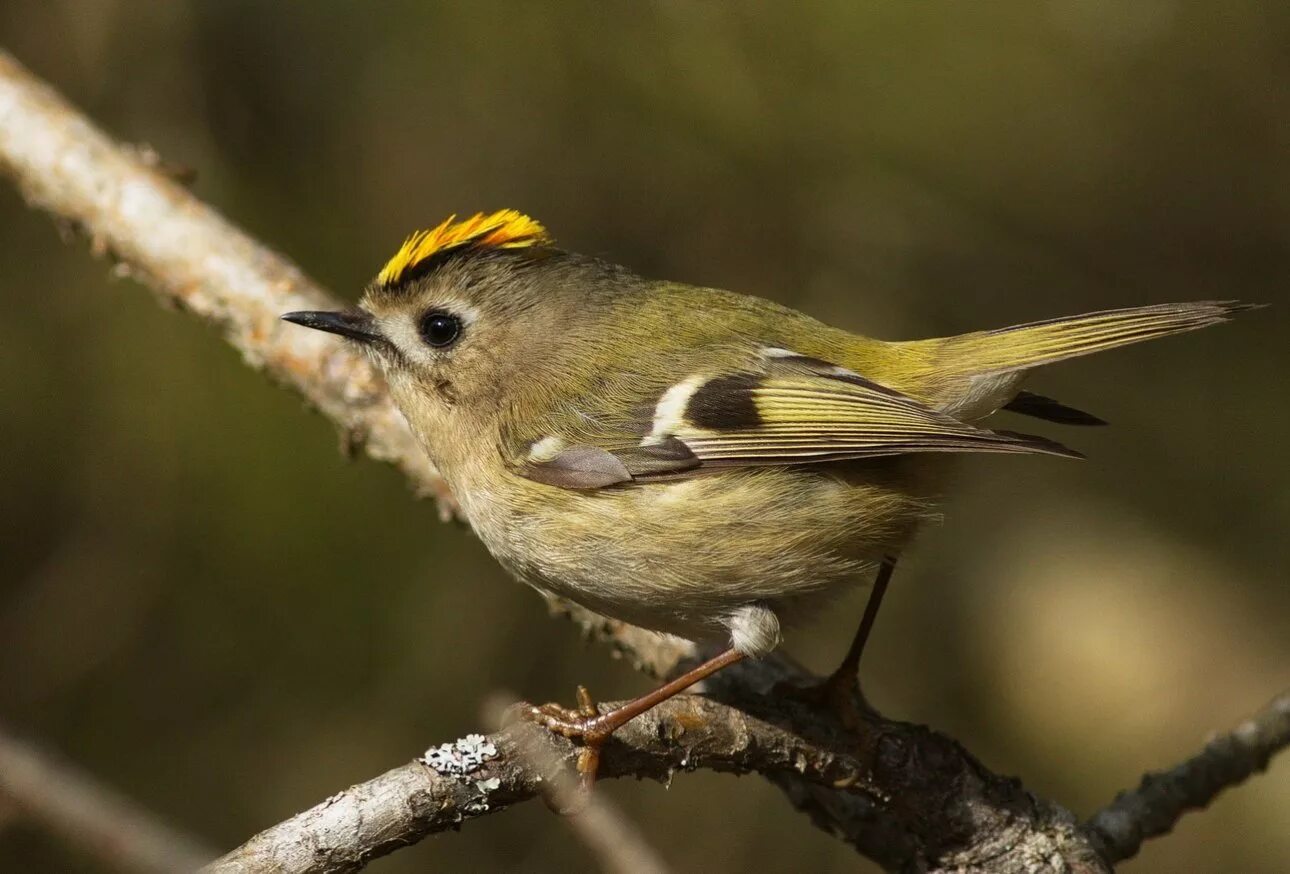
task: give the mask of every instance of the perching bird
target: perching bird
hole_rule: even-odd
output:
[[[752,296],[643,278],[616,264],[559,250],[540,223],[508,209],[415,233],[381,271],[354,311],[289,313],[287,320],[347,337],[367,350],[386,375],[392,395],[487,549],[519,579],[607,616],[692,640],[726,640],[729,650],[658,690],[610,713],[537,707],[532,714],[555,730],[584,738],[583,777],[593,778],[600,745],[617,726],[741,657],[762,658],[779,644],[782,631],[880,567],[879,584],[851,652],[830,683],[853,686],[861,648],[893,563],[920,523],[934,513],[951,453],[978,452],[1072,456],[1076,453],[1048,439],[987,427],[981,422],[1002,409],[1066,424],[1099,424],[1095,417],[1020,388],[1031,369],[1057,361],[1215,324],[1248,307],[1231,301],[1168,304],[1107,311],[937,339],[888,343],[829,326],[796,311]]]

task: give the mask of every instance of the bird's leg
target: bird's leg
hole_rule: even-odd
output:
[[[599,713],[585,687],[578,687],[578,707],[570,709],[554,704],[529,707],[524,713],[525,717],[565,737],[580,739],[582,746],[577,765],[581,786],[588,791],[594,783],[599,763],[601,748],[614,732],[631,720],[720,670],[743,659],[743,653],[731,648],[652,691],[603,714]]]
[[[807,688],[783,689],[785,693],[831,708],[847,728],[854,730],[860,727],[866,711],[871,711],[860,688],[858,672],[861,659],[895,566],[895,558],[888,558],[880,565],[859,626],[843,661],[821,684]]]

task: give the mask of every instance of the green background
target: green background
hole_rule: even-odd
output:
[[[1146,770],[1171,764],[1277,692],[1290,678],[1290,491],[1286,285],[1290,232],[1290,6],[1280,2],[704,3],[287,3],[8,0],[0,8],[0,42],[117,136],[197,171],[196,193],[351,299],[409,232],[452,213],[515,206],[543,220],[566,247],[612,257],[645,273],[765,295],[847,328],[893,339],[939,335],[1113,306],[1203,298],[1238,298],[1280,304],[1233,325],[1055,367],[1032,386],[1112,420],[1113,428],[1062,434],[1091,459],[974,458],[940,528],[927,531],[900,570],[864,670],[867,689],[884,712],[949,730],[990,764],[1087,815]],[[441,524],[390,468],[341,459],[332,427],[244,366],[216,335],[93,259],[0,184],[0,718],[220,848],[478,725],[490,692],[568,700],[576,681],[609,698],[642,691],[649,683],[547,616],[538,598],[509,580],[465,529]],[[667,788],[625,781],[604,786],[679,870],[856,871],[853,852],[809,826],[764,781],[687,773]],[[1290,757],[1147,848],[1127,872],[1290,870]],[[370,870],[558,871],[590,863],[570,831],[537,803],[400,851]],[[96,871],[93,863],[10,816],[0,824],[0,869]],[[821,671],[843,652],[862,600],[857,592],[821,622],[790,635],[787,649]]]

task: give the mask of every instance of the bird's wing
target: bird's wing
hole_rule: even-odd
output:
[[[908,396],[831,363],[779,349],[766,349],[748,370],[714,376],[698,374],[671,385],[652,406],[652,414],[639,427],[640,439],[635,445],[564,442],[557,434],[533,441],[521,467],[530,479],[568,488],[593,488],[685,475],[707,469],[814,464],[924,452],[981,452],[1034,453],[1079,457],[1078,453],[1045,438],[979,428],[943,414]]]

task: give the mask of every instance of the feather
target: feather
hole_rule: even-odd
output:
[[[1000,329],[964,335],[940,341],[943,349],[937,361],[945,368],[963,373],[980,374],[1016,371],[1160,337],[1194,330],[1230,320],[1236,314],[1259,306],[1232,301],[1204,301],[1191,303],[1155,305],[1096,312],[1078,316],[1052,319]]]
[[[564,488],[585,489],[667,478],[699,472],[704,468],[755,467],[831,463],[867,458],[929,452],[1037,453],[1079,458],[1083,456],[1053,441],[1032,435],[982,429],[955,419],[901,393],[825,361],[777,352],[762,357],[763,370],[683,380],[662,393],[652,420],[653,428],[637,447],[567,446],[550,436],[536,442],[523,471],[528,478]]]
[[[1021,391],[1011,401],[1004,405],[1002,409],[1056,423],[1081,426],[1103,426],[1109,423],[1094,415],[1062,403],[1052,398],[1026,391]]]
[[[1047,439],[979,428],[952,418],[890,388],[827,362],[777,351],[764,359],[764,372],[717,376],[700,385],[691,395],[682,421],[671,435],[685,444],[704,465],[753,465],[814,463],[922,452],[992,452],[1037,453],[1079,457],[1077,453]]]
[[[400,249],[384,266],[375,281],[378,286],[389,287],[408,280],[424,266],[433,263],[436,255],[465,247],[507,249],[546,245],[552,242],[545,228],[537,221],[515,210],[507,209],[487,214],[478,213],[462,221],[457,221],[454,214],[432,229],[417,231],[407,238]]]
[[[567,489],[596,489],[632,480],[632,476],[623,461],[605,449],[587,446],[572,446],[559,452],[547,460],[530,462],[526,468],[525,475],[534,481]]]

